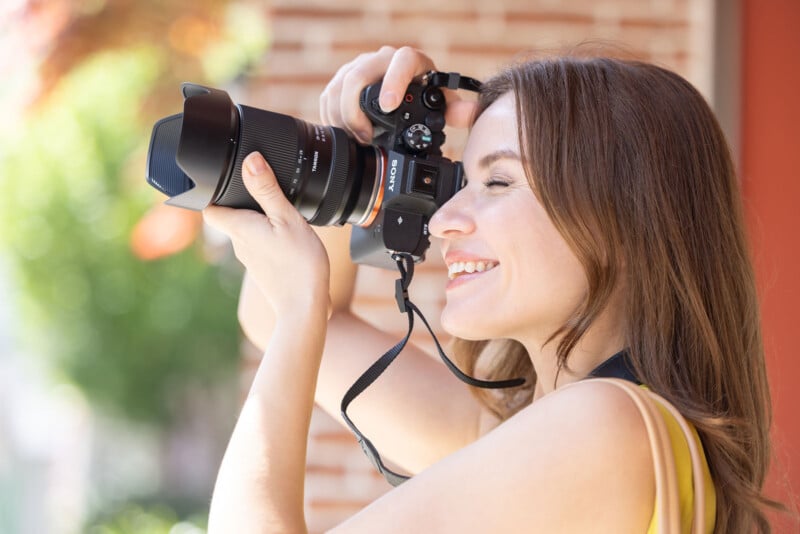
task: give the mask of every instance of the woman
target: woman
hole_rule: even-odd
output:
[[[463,155],[467,183],[429,222],[451,272],[441,324],[453,335],[468,372],[477,366],[493,379],[527,374],[530,389],[475,400],[446,370],[413,348],[353,406],[353,417],[383,454],[416,475],[337,528],[343,532],[653,532],[654,470],[646,430],[632,401],[614,386],[583,379],[615,354],[624,354],[636,378],[674,403],[697,430],[707,460],[709,532],[770,531],[762,510],[761,491],[769,461],[769,404],[752,271],[746,247],[737,182],[722,133],[702,97],[682,78],[651,65],[607,59],[555,58],[515,65],[486,83],[476,106],[448,94],[448,125],[473,126]],[[343,393],[374,357],[395,341],[349,314],[353,271],[341,263],[343,236],[329,235],[329,251],[282,194],[262,156],[253,153],[246,161],[245,183],[267,214],[215,207],[205,210],[206,221],[228,233],[250,277],[240,311],[246,332],[267,348],[222,464],[212,504],[211,532],[302,532],[305,447],[313,399],[336,414]],[[384,48],[340,68],[321,98],[322,120],[345,128],[361,141],[371,140],[371,126],[357,106],[360,89],[383,77],[381,107],[393,110],[413,77],[434,68],[431,60],[417,50]],[[687,529],[692,500],[690,474],[681,505]],[[256,311],[255,296],[266,299],[270,312]],[[469,263],[482,263],[483,271],[469,274]]]

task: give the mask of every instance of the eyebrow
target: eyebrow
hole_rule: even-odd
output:
[[[495,162],[502,159],[511,159],[521,161],[520,155],[512,150],[508,149],[502,149],[483,156],[478,163],[479,168],[486,168]]]

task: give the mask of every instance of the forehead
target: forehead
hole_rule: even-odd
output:
[[[466,143],[463,156],[465,166],[475,165],[484,156],[494,152],[506,150],[520,154],[519,145],[515,99],[513,94],[509,92],[498,99],[487,108],[478,118],[473,125]]]

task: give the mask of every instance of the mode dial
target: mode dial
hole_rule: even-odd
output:
[[[403,134],[403,140],[406,146],[412,150],[417,151],[423,151],[427,149],[431,146],[433,140],[431,130],[425,125],[421,123],[416,123],[406,129]]]

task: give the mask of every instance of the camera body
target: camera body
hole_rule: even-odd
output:
[[[415,261],[422,261],[429,244],[428,222],[433,213],[461,188],[463,180],[462,163],[443,158],[445,99],[441,87],[478,91],[480,83],[454,73],[431,72],[410,84],[398,109],[384,114],[378,105],[381,82],[365,87],[360,96],[360,106],[374,124],[373,144],[360,146],[339,127],[314,125],[287,115],[233,103],[225,91],[188,83],[183,84],[184,112],[161,119],[154,126],[147,158],[147,183],[171,197],[165,203],[199,211],[210,204],[258,210],[259,206],[242,183],[242,162],[251,151],[259,151],[269,163],[285,196],[311,224],[319,226],[353,224],[350,253],[354,262],[392,269],[397,268],[391,254],[398,252],[411,254]]]
[[[383,114],[378,103],[382,81],[369,86],[361,92],[360,105],[373,124],[374,130],[373,143],[380,148],[385,159],[383,197],[377,217],[368,225],[354,227],[351,234],[351,257],[354,262],[390,268],[396,268],[390,254],[397,252],[409,253],[418,261],[422,260],[430,244],[428,222],[433,213],[459,190],[463,181],[463,166],[442,156],[441,147],[445,141],[444,126],[445,99],[441,89],[424,81],[409,85],[398,109]]]

